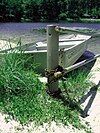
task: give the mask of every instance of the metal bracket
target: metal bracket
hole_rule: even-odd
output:
[[[45,73],[45,75],[48,79],[48,84],[55,82],[62,77],[63,77],[64,72],[64,68],[62,66],[58,65],[59,66],[55,68],[55,70],[48,71],[46,68]]]

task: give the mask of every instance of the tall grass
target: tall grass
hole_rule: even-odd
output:
[[[4,55],[1,62],[0,67],[0,91],[4,92],[8,94],[8,93],[12,93],[19,94],[23,92],[24,93],[32,88],[34,88],[35,84],[35,83],[38,79],[35,73],[34,72],[30,73],[32,72],[25,73],[24,67],[26,60],[24,60],[23,55],[23,53],[22,52],[18,53],[17,54],[18,50],[17,52],[13,50],[13,52],[4,54]]]
[[[49,123],[52,121],[56,121],[58,123],[62,123],[66,125],[70,123],[71,124],[77,128],[84,128],[84,127],[80,120],[79,115],[79,111],[75,108],[70,107],[69,105],[64,103],[65,102],[61,100],[63,99],[54,99],[48,95],[47,94],[45,90],[46,86],[43,84],[38,80],[38,75],[34,71],[33,67],[30,68],[32,69],[26,69],[25,67],[27,63],[28,59],[26,60],[24,55],[23,57],[23,52],[17,53],[19,51],[12,51],[5,54],[4,55],[1,59],[0,68],[0,110],[6,113],[10,115],[9,116],[8,120],[10,119],[14,119],[18,121],[20,121],[21,124],[25,124],[31,121],[33,121],[37,124],[42,124],[46,122]],[[67,80],[60,84],[62,91],[65,90],[63,94],[65,94],[69,93],[69,96],[72,100],[79,98],[85,91],[86,85],[88,84],[84,81],[86,77],[83,73],[78,73],[78,76],[72,75],[68,76]],[[65,99],[69,98],[66,95],[65,98]]]
[[[60,84],[64,93],[65,91],[67,96],[67,93],[69,97],[73,100],[78,101],[88,90],[88,89],[91,85],[90,81],[89,80],[88,72],[87,71],[83,69],[83,70],[81,69],[77,69],[79,70],[75,70],[71,72],[67,75],[67,80],[62,80],[61,84]],[[88,75],[88,80],[87,78]]]

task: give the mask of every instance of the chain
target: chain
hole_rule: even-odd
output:
[[[48,71],[46,68],[45,72],[45,76],[48,78],[48,84],[50,84],[57,81],[57,80],[62,78],[64,73],[64,71],[63,66],[62,68],[59,64],[58,67],[57,66],[54,70]]]

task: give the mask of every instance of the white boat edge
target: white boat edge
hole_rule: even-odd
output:
[[[75,63],[78,59],[84,52],[87,48],[87,46],[86,41],[90,39],[92,37],[90,36],[82,35],[78,35],[78,36],[77,40],[79,38],[80,40],[83,36],[84,38],[83,42],[81,39],[81,44],[79,40],[78,43],[73,46],[69,47],[70,48],[65,48],[63,52],[63,57],[60,57],[59,55],[59,64],[65,68]],[[40,65],[39,69],[38,67],[40,74],[42,71],[42,74],[47,65],[46,62],[47,62],[46,53],[47,55],[47,50],[40,50],[38,51],[34,50],[36,51],[32,50],[32,51],[30,50],[26,51],[28,50],[24,51],[24,54],[30,56],[34,56],[33,61],[36,61],[34,62]],[[29,44],[26,45],[22,47],[26,49],[30,46],[32,46],[32,44],[27,45]],[[15,45],[15,44],[12,43],[12,44],[14,47],[11,48],[17,48]],[[65,39],[60,40],[62,39],[59,40],[63,41]],[[41,59],[42,57],[42,61],[41,63]],[[71,40],[75,41],[74,39]],[[8,48],[7,50],[9,50]]]

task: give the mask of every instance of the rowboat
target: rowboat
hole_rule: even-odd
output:
[[[66,68],[74,64],[84,52],[87,48],[87,40],[91,38],[91,36],[83,35],[79,34],[75,35],[77,34],[72,34],[70,35],[63,35],[59,37],[59,65],[60,65],[65,68]],[[23,52],[26,58],[26,54],[28,59],[28,57],[32,57],[34,63],[39,65],[38,66],[37,69],[39,73],[44,73],[44,71],[47,66],[47,42],[46,41],[42,42],[38,42],[34,44],[35,43],[28,44],[21,46],[21,49],[25,52]],[[5,51],[10,50],[10,48],[8,44],[6,48],[5,45],[1,47],[0,53],[1,53]],[[15,46],[15,44],[9,44],[12,45],[12,48],[19,48]]]

